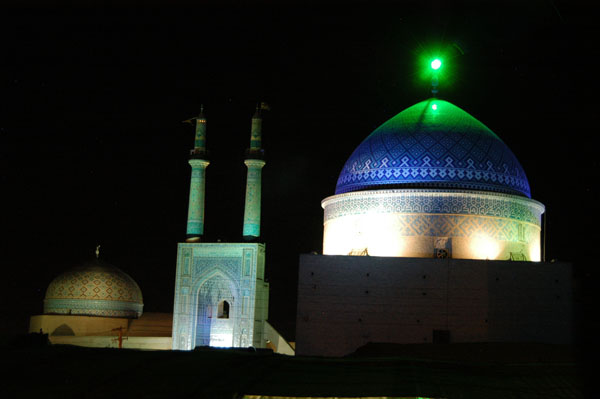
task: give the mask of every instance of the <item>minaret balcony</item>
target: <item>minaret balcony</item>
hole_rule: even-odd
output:
[[[195,149],[190,150],[190,159],[208,159],[209,155],[209,153],[207,150],[203,149],[199,149],[195,148]]]
[[[245,159],[257,159],[264,160],[265,156],[265,154],[264,149],[246,149],[245,152]]]

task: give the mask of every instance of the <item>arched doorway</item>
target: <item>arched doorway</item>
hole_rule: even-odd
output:
[[[200,285],[198,289],[197,299],[195,331],[195,346],[233,347],[235,303],[235,286],[231,280],[222,273],[216,273],[206,278]]]
[[[228,301],[224,300],[223,300],[221,301],[220,301],[217,307],[218,311],[216,316],[220,319],[229,319],[230,305]]]

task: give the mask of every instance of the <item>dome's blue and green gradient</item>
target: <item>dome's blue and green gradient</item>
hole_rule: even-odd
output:
[[[336,187],[336,194],[364,190],[386,188],[418,187],[453,188],[499,192],[531,197],[528,181],[524,171],[515,156],[502,140],[483,124],[463,110],[444,100],[428,99],[405,109],[372,132],[354,151],[342,169]]]

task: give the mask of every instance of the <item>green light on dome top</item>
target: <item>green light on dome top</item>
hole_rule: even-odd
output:
[[[432,104],[431,109],[434,110],[434,111],[438,109],[438,108],[437,104],[433,103],[435,104]]]
[[[444,90],[449,89],[453,86],[456,78],[457,67],[460,62],[460,50],[451,44],[447,44],[441,43],[435,44],[425,45],[416,53],[415,62],[415,76],[419,79],[415,80],[419,87],[423,88],[424,84],[430,84],[431,90],[433,97],[437,97],[440,87]]]

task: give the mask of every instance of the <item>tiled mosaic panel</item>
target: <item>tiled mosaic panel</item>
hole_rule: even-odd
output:
[[[378,213],[435,214],[472,215],[512,219],[540,226],[541,215],[544,209],[543,205],[535,201],[516,196],[506,195],[495,193],[480,193],[464,191],[418,190],[383,190],[375,191],[351,193],[330,197],[323,201],[325,222],[343,216],[369,213],[374,211]]]
[[[256,261],[263,260],[264,247],[258,244],[180,244],[178,255],[173,332],[173,349],[190,349],[198,345],[208,345],[211,340],[211,334],[232,333],[233,346],[252,346],[254,325],[254,308],[257,278],[262,279],[264,266],[257,267]],[[225,299],[231,304],[229,320],[216,319],[217,303]]]
[[[118,301],[110,301],[108,304],[106,301],[100,300],[59,299],[50,299],[44,301],[44,314],[58,314],[81,315],[95,316],[114,317],[131,317],[136,318],[142,316],[143,304]]]

